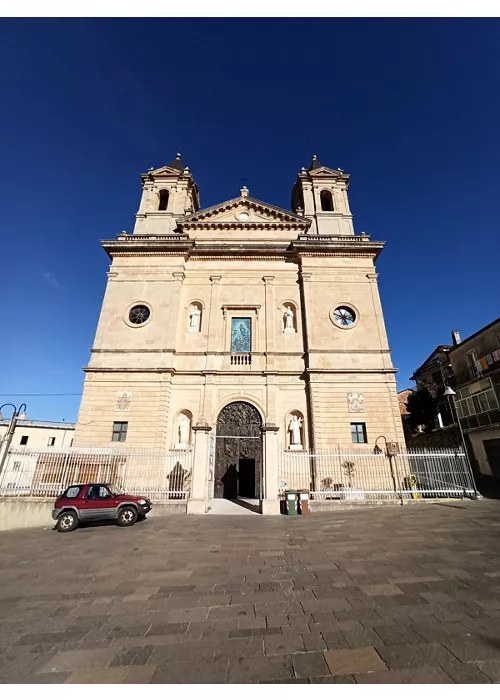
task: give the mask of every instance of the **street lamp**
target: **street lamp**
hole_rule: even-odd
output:
[[[455,401],[456,393],[450,386],[446,386],[443,396],[447,397],[452,415],[455,419],[458,425],[466,461],[471,477],[474,490],[474,494],[472,498],[475,500],[482,498],[477,489],[471,465],[468,457],[468,453],[464,435],[461,423],[458,414]]]
[[[4,465],[10,446],[14,433],[16,425],[18,420],[27,420],[26,404],[21,404],[18,409],[13,404],[5,403],[0,408],[0,420],[3,420],[2,410],[5,406],[9,406],[13,408],[13,411],[7,432],[2,443],[5,441],[5,444],[0,461],[0,475],[1,475]]]

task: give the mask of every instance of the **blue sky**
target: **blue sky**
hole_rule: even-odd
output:
[[[0,27],[1,279],[0,403],[27,401],[30,418],[76,420],[83,377],[81,367],[88,363],[109,263],[98,242],[123,230],[131,231],[140,196],[139,172],[168,163],[179,149],[200,185],[202,207],[236,196],[245,176],[253,197],[288,208],[296,173],[315,152],[323,163],[351,173],[350,198],[357,232],[367,231],[374,239],[388,241],[377,267],[387,327],[400,388],[408,387],[410,374],[438,344],[449,342],[450,329],[459,328],[463,338],[499,316],[498,264],[500,249],[497,211],[500,153],[500,22],[496,20],[350,20],[346,19],[206,20],[3,20]],[[76,394],[72,396],[34,396],[30,394]]]

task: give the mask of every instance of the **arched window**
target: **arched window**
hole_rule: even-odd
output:
[[[166,211],[167,209],[169,198],[169,191],[167,190],[161,190],[159,193],[159,205],[158,210],[161,211]]]
[[[320,193],[321,211],[334,211],[332,194],[329,190],[325,190]]]

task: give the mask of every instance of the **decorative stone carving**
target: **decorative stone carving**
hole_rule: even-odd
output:
[[[349,413],[360,413],[364,412],[364,397],[362,393],[356,393],[352,392],[347,394],[348,409]]]
[[[201,322],[201,310],[198,305],[194,304],[191,307],[189,314],[189,325],[188,332],[200,332]]]
[[[302,431],[303,421],[302,417],[293,413],[288,425],[288,431],[290,434],[290,444],[289,446],[290,450],[303,450],[302,439]]]
[[[291,306],[287,305],[283,313],[284,321],[284,333],[295,333],[294,322],[294,312]]]
[[[185,449],[190,446],[191,428],[191,418],[185,413],[181,412],[178,416],[176,426],[176,437],[177,441],[175,445],[175,449]]]
[[[116,404],[115,409],[118,411],[130,411],[131,402],[132,398],[132,392],[122,392],[117,394]]]

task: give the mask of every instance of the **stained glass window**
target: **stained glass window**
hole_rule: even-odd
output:
[[[231,337],[231,352],[246,353],[251,352],[251,318],[232,318]]]

